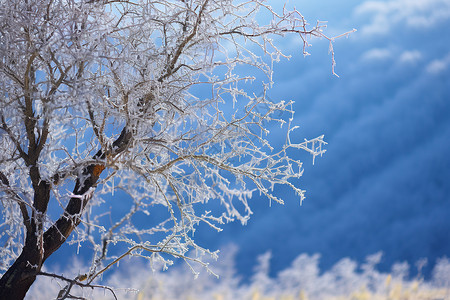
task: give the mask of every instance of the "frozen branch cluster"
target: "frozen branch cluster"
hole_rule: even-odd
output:
[[[265,196],[271,201],[284,202],[272,192],[277,184],[289,186],[302,201],[304,194],[294,181],[302,175],[302,162],[291,158],[293,151],[305,150],[315,156],[323,154],[323,137],[291,143],[292,102],[273,102],[266,95],[272,84],[272,64],[286,56],[274,43],[274,36],[296,35],[303,43],[305,55],[309,37],[315,36],[327,38],[320,23],[311,27],[297,10],[284,8],[277,13],[263,0],[191,0],[148,1],[144,0],[40,0],[14,1],[0,0],[0,152],[2,204],[0,231],[1,270],[5,271],[18,256],[31,232],[43,261],[62,243],[56,238],[66,239],[72,230],[76,230],[72,243],[90,242],[96,254],[87,276],[91,281],[124,255],[138,255],[170,264],[170,256],[199,262],[207,251],[191,240],[196,226],[203,222],[218,230],[223,223],[235,220],[245,223],[252,213],[247,201],[255,192]],[[285,131],[284,143],[273,145],[268,141],[269,129],[278,124]],[[149,220],[147,229],[135,226],[135,219],[159,207],[158,216]],[[220,203],[223,210],[205,211],[204,205],[212,201]],[[108,214],[107,208],[115,206],[127,207],[120,216]],[[125,254],[109,249],[127,245]],[[187,256],[188,249],[195,249],[194,256]],[[74,192],[69,192],[76,182]]]

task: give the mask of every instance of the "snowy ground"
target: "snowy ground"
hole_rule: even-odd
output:
[[[425,282],[420,275],[410,279],[408,273],[413,269],[421,268],[425,262],[420,260],[414,268],[405,263],[399,263],[393,266],[391,272],[386,273],[378,271],[376,267],[381,258],[381,253],[367,257],[366,262],[360,265],[345,257],[326,272],[320,272],[318,265],[320,259],[318,255],[309,256],[302,253],[292,262],[291,266],[281,271],[274,277],[269,277],[271,253],[267,253],[257,258],[259,263],[253,272],[251,280],[247,283],[242,283],[235,267],[235,258],[236,248],[230,247],[219,262],[211,263],[211,270],[221,276],[216,277],[202,269],[197,277],[187,265],[173,267],[166,271],[157,270],[153,271],[149,265],[123,262],[120,268],[114,268],[110,277],[102,283],[113,288],[118,299],[135,299],[139,300],[150,299],[214,299],[218,300],[235,299],[285,299],[317,300],[332,299],[373,300],[377,299],[441,300],[450,299],[450,260],[446,258],[440,259],[433,269],[431,280]],[[28,294],[27,300],[54,299],[60,289],[66,284],[53,279],[40,277]],[[82,290],[74,288],[72,294],[90,299],[115,299],[110,291],[99,288],[94,289],[86,288]],[[66,276],[76,277],[83,269],[82,265],[75,263],[63,272]],[[199,267],[194,265],[195,270]]]

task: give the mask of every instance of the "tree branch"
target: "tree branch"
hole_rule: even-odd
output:
[[[95,163],[85,167],[77,179],[73,192],[74,197],[71,197],[63,215],[44,233],[44,261],[64,243],[75,227],[79,225],[85,207],[90,199],[88,192],[91,188],[94,188],[100,175],[105,168],[104,164]],[[125,125],[120,135],[113,144],[111,149],[107,149],[106,151],[100,150],[94,155],[93,159],[98,160],[116,156],[123,152],[127,147],[132,137],[132,134]]]
[[[0,171],[0,180],[3,185],[7,188],[8,188],[8,193],[12,194],[12,196],[16,198],[18,204],[22,214],[24,226],[26,227],[27,232],[31,231],[30,220],[30,219],[27,208],[27,204],[18,194],[11,190],[10,184],[9,181],[4,173]]]
[[[205,0],[205,1],[201,7],[199,12],[195,23],[191,33],[183,40],[177,48],[176,52],[174,53],[172,58],[168,63],[167,70],[166,68],[166,73],[158,78],[158,82],[162,82],[165,79],[170,76],[174,73],[180,68],[178,66],[175,70],[175,65],[177,62],[187,44],[194,38],[197,33],[198,27],[201,22],[201,20],[204,10],[208,4],[209,0]]]
[[[37,53],[33,53],[30,58],[29,58],[24,76],[24,85],[23,87],[24,91],[25,105],[23,113],[24,115],[24,121],[27,135],[29,144],[28,150],[29,148],[28,154],[33,153],[36,147],[35,135],[34,132],[36,121],[35,117],[34,119],[32,92],[31,89],[30,84],[32,84],[32,78],[30,78],[33,74],[33,64],[34,60],[37,56]],[[33,155],[35,157],[37,156]]]
[[[1,119],[2,123],[1,129],[2,129],[7,133],[9,137],[15,145],[17,150],[19,153],[21,158],[28,164],[29,159],[27,153],[24,152],[20,144],[18,139],[15,137],[13,133],[9,127],[6,123],[6,121],[3,115],[1,115]]]
[[[78,280],[83,280],[82,276],[78,276],[74,279],[70,279],[60,275],[41,271],[36,275],[40,275],[54,278],[59,279],[65,281],[69,283],[65,288],[61,290],[58,296],[57,300],[67,299],[65,298],[69,297],[74,298],[69,295],[71,288],[75,285],[85,288],[100,288],[108,290],[111,292],[116,300],[118,299],[114,291],[111,287],[100,285],[93,285],[89,283],[83,283]]]

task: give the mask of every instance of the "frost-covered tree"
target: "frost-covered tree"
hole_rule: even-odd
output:
[[[0,116],[1,262],[0,299],[22,299],[38,275],[57,276],[42,271],[43,262],[67,241],[91,245],[93,256],[91,268],[70,282],[60,293],[59,300],[70,296],[70,288],[73,284],[92,286],[100,274],[126,256],[139,256],[169,264],[172,257],[202,264],[204,254],[216,254],[195,244],[192,234],[198,224],[204,223],[219,231],[221,224],[235,219],[245,223],[251,214],[248,199],[256,192],[273,201],[283,203],[273,192],[274,185],[287,185],[303,200],[304,193],[294,182],[302,173],[301,162],[290,157],[291,150],[304,149],[314,156],[322,154],[323,137],[298,142],[290,140],[292,113],[291,102],[271,102],[265,94],[272,84],[272,64],[285,56],[273,40],[290,34],[298,37],[305,55],[309,37],[318,36],[333,41],[322,33],[320,23],[310,27],[298,10],[282,8],[277,12],[263,0],[16,0],[0,0]],[[284,125],[285,144],[273,146],[268,139],[268,127],[276,123]],[[159,214],[138,226],[135,221],[154,211]],[[217,201],[222,209],[207,210],[211,201]],[[113,212],[108,212],[112,206],[121,206]]]

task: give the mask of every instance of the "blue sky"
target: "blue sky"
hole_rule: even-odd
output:
[[[301,207],[286,190],[277,191],[287,201],[285,206],[274,205],[269,207],[267,201],[256,196],[252,201],[254,214],[246,227],[237,224],[227,225],[221,234],[199,232],[197,238],[212,248],[231,243],[238,244],[237,266],[242,274],[249,274],[258,254],[272,250],[273,273],[287,267],[299,253],[320,253],[322,268],[328,268],[344,256],[361,261],[368,255],[383,251],[381,267],[388,270],[394,262],[407,261],[412,265],[421,258],[427,258],[430,269],[437,257],[450,256],[450,94],[450,2],[446,0],[336,1],[291,1],[310,23],[320,20],[328,21],[327,33],[331,36],[356,28],[358,32],[335,42],[338,78],[331,75],[331,64],[326,40],[311,40],[310,56],[303,58],[300,46],[288,38],[284,42],[293,58],[275,65],[275,85],[270,94],[271,99],[295,100],[296,118],[294,122],[302,128],[295,132],[298,139],[312,138],[324,133],[328,152],[313,165],[308,155],[300,156],[305,162],[305,172],[300,183],[307,192],[307,198]]]
[[[299,156],[304,162],[305,172],[299,183],[306,192],[306,199],[301,207],[297,198],[286,190],[278,189],[276,193],[284,198],[286,205],[269,205],[268,201],[255,195],[250,203],[254,213],[247,226],[241,226],[238,222],[225,225],[222,233],[200,228],[195,237],[199,244],[210,249],[225,249],[228,244],[237,244],[236,266],[241,275],[250,275],[259,255],[271,250],[273,273],[286,268],[300,253],[321,254],[321,268],[326,269],[345,257],[361,262],[366,256],[383,251],[382,268],[388,270],[394,262],[407,261],[412,265],[421,258],[427,258],[430,269],[437,258],[450,255],[450,103],[450,0],[333,1],[329,0],[304,1],[292,0],[288,3],[296,7],[312,25],[316,20],[329,21],[325,33],[332,36],[355,28],[359,30],[348,38],[336,40],[335,45],[338,78],[331,74],[331,61],[326,40],[312,39],[311,56],[303,57],[300,43],[289,36],[279,41],[292,57],[289,61],[283,61],[275,66],[274,86],[269,95],[274,100],[294,100],[296,113],[294,123],[301,128],[293,133],[292,139],[312,138],[324,134],[328,144],[326,154],[312,165],[312,158],[306,154]],[[59,261],[66,251],[62,249],[54,260]]]

